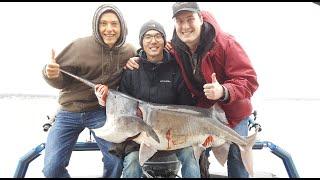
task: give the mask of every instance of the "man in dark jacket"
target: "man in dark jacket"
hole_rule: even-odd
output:
[[[105,109],[100,106],[96,97],[93,89],[82,83],[60,72],[60,68],[96,83],[107,84],[110,88],[115,89],[119,86],[123,67],[129,58],[135,55],[135,50],[132,45],[125,43],[127,32],[126,24],[119,9],[112,5],[102,5],[96,10],[93,20],[93,35],[88,37],[81,38],[68,45],[56,58],[53,51],[51,62],[46,65],[43,70],[43,76],[47,83],[54,87],[61,90],[59,96],[59,102],[61,106],[56,116],[55,121],[48,134],[45,152],[43,173],[47,178],[62,177],[70,177],[67,168],[74,146],[77,141],[79,135],[85,127],[93,129],[103,126],[106,121],[106,116]],[[104,168],[103,177],[107,177],[120,178],[122,171],[122,160],[107,152],[111,143],[94,136],[97,143],[102,152],[103,156]]]
[[[126,70],[123,74],[119,90],[129,95],[144,101],[155,103],[164,104],[189,105],[194,105],[194,101],[186,87],[178,68],[179,68],[173,56],[170,55],[164,48],[166,41],[166,36],[162,25],[155,21],[150,20],[141,27],[139,38],[141,47],[144,49],[139,52],[140,62],[139,60],[140,69],[131,70]],[[139,144],[132,141],[128,142],[124,142],[123,150],[124,162],[123,177],[128,178],[137,178],[142,177],[142,169],[139,163]],[[192,147],[188,147],[182,149],[176,150],[177,158],[181,161],[182,167],[181,172],[183,177],[189,177],[200,178],[199,164],[196,159]],[[103,87],[99,87],[98,93],[101,91],[102,100],[106,95]]]
[[[207,108],[211,108],[216,102],[223,109],[228,120],[229,126],[242,136],[248,136],[248,126],[249,117],[252,111],[252,105],[250,99],[258,87],[257,76],[247,55],[238,42],[230,35],[222,31],[211,13],[200,10],[199,5],[195,2],[178,2],[173,4],[173,16],[175,23],[175,27],[172,40],[172,44],[173,48],[171,52],[175,57],[182,73],[183,78],[189,90],[197,101],[197,106]],[[248,177],[249,175],[245,168],[241,159],[238,146],[232,144],[230,147],[227,164],[229,177]],[[139,66],[134,61],[134,59],[130,59],[127,64],[127,68],[138,68]]]

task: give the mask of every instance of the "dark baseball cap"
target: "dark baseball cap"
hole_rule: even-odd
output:
[[[173,12],[173,17],[171,18],[174,18],[177,14],[178,13],[182,11],[184,11],[199,12],[200,10],[200,9],[197,3],[198,2],[177,2],[173,4],[172,8]]]

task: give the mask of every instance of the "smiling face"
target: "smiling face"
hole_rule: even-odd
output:
[[[162,35],[159,31],[153,30],[149,30],[144,34],[142,42],[143,48],[143,49],[146,53],[147,57],[149,61],[159,61],[163,59],[164,40]]]
[[[99,32],[103,40],[110,48],[113,47],[119,38],[121,33],[121,28],[119,20],[117,16],[112,12],[105,12],[101,17],[99,23]]]
[[[199,44],[198,43],[200,39],[201,27],[203,23],[203,21],[202,17],[200,17],[198,13],[196,13],[188,11],[180,11],[175,17],[175,26],[176,32],[179,38],[190,47],[191,46],[197,44]]]

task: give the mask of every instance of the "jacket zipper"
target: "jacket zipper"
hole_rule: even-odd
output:
[[[190,61],[193,71],[193,75],[195,76],[197,65],[198,67],[198,61],[197,58],[195,62],[194,59],[195,58],[196,58],[195,54],[191,55],[189,52],[185,51],[187,54],[191,62]],[[193,63],[196,62],[195,64]]]

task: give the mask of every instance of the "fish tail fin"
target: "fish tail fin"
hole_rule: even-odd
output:
[[[240,151],[243,164],[251,177],[253,177],[254,173],[253,172],[253,161],[252,148],[254,145],[256,141],[256,137],[257,133],[254,133],[254,134],[248,137],[247,138],[247,142],[248,142],[246,146],[240,146]]]

